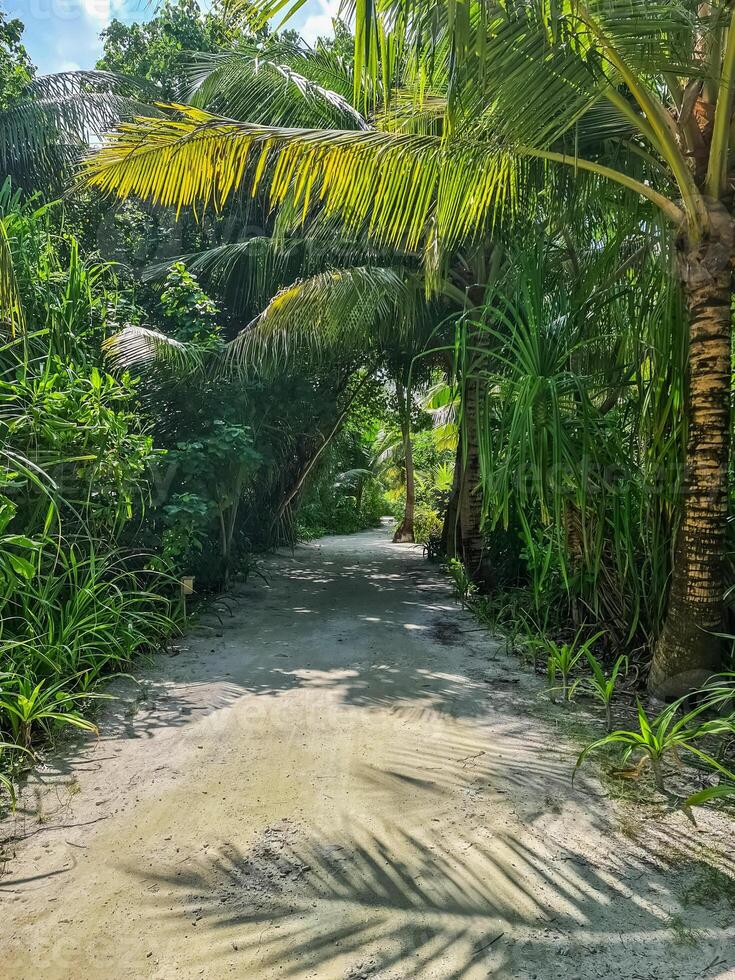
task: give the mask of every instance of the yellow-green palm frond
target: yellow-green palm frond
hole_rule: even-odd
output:
[[[428,89],[422,85],[418,87],[403,87],[395,93],[389,102],[379,107],[373,115],[373,120],[377,129],[388,132],[441,136],[445,130],[448,108],[448,102],[445,92]]]
[[[671,198],[672,176],[696,225],[700,207],[680,146],[688,140],[677,120],[686,81],[696,80],[716,89],[722,68],[718,55],[730,8],[703,15],[687,0],[590,0],[583,4],[572,0],[551,4],[544,0],[529,0],[519,4],[475,0],[417,3],[413,0],[344,0],[343,12],[355,21],[356,85],[381,76],[389,105],[407,75],[413,79],[414,102],[419,106],[431,79],[441,79],[448,106],[444,127],[459,132],[473,125],[510,153],[524,150],[561,153],[565,163],[592,154],[585,164],[600,162],[605,140],[617,141],[615,167],[604,175],[613,180],[630,171],[626,142],[632,137],[646,144],[654,170],[662,159],[669,170],[665,190]],[[281,0],[255,0],[263,16],[292,5]],[[655,202],[677,221],[682,217],[660,199]],[[394,72],[395,49],[400,49],[400,73]]]
[[[381,347],[387,337],[399,338],[402,332],[409,330],[420,294],[415,285],[397,270],[386,268],[356,267],[330,270],[296,282],[276,294],[268,305],[226,349],[224,355],[226,362],[240,373],[277,369],[298,357],[318,358],[341,350],[351,359],[358,353]]]
[[[482,231],[498,199],[513,206],[524,159],[499,153],[489,142],[376,132],[287,129],[247,124],[217,117],[192,107],[172,106],[173,113],[160,121],[144,117],[122,125],[85,164],[84,181],[102,191],[126,198],[135,195],[172,208],[221,209],[235,191],[245,186],[254,195],[263,187],[274,206],[289,198],[305,220],[313,204],[329,215],[338,215],[348,227],[364,229],[377,243],[412,250],[421,249],[429,230],[446,246]]]

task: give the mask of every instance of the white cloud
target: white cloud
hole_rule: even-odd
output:
[[[333,32],[332,20],[337,17],[340,5],[340,0],[319,0],[320,13],[309,16],[300,29],[300,34],[308,44],[313,45],[320,36],[331,36]]]
[[[80,0],[82,10],[88,17],[102,22],[106,24],[110,19],[111,13],[111,0]]]

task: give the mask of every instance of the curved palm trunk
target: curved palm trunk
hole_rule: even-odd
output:
[[[732,288],[729,249],[721,236],[687,252],[682,260],[684,286],[690,318],[687,461],[683,489],[683,509],[676,539],[667,616],[655,650],[649,680],[649,690],[656,697],[673,698],[692,690],[721,666],[721,641],[711,634],[722,628],[725,535],[728,500],[728,467],[730,447],[731,327]]]
[[[414,542],[415,498],[415,476],[412,449],[410,412],[411,406],[410,391],[399,381],[396,387],[401,426],[405,465],[406,486],[405,491],[405,505],[403,519],[396,530],[393,538],[393,542]]]
[[[448,558],[456,558],[460,556],[461,548],[459,517],[459,500],[461,491],[463,467],[462,452],[462,440],[460,439],[457,446],[455,457],[452,487],[444,518],[441,539],[441,551]]]
[[[275,527],[282,519],[302,490],[307,479],[324,452],[328,448],[339,431],[355,399],[364,386],[372,377],[374,369],[366,373],[366,374],[349,396],[345,407],[339,414],[336,421],[328,434],[322,436],[322,441],[304,461],[303,467],[297,476],[295,481],[278,506],[273,517],[271,526]]]

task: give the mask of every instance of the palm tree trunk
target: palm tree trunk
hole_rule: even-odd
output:
[[[482,531],[482,499],[478,424],[480,404],[480,383],[477,379],[470,377],[465,382],[463,394],[462,417],[463,471],[459,499],[459,508],[462,558],[468,575],[477,584],[486,585],[486,576],[483,564],[484,539]]]
[[[365,486],[365,482],[364,478],[358,478],[357,485],[355,491],[355,511],[358,516],[361,514],[362,502]]]
[[[682,271],[690,322],[688,381],[688,425],[686,470],[684,476],[682,514],[676,538],[667,615],[655,652],[649,678],[649,690],[654,696],[670,699],[694,689],[721,666],[721,643],[712,633],[722,628],[725,534],[728,505],[728,468],[730,448],[731,326],[732,287],[729,249],[720,237],[691,249],[683,256]]]
[[[461,490],[463,469],[462,450],[462,441],[460,438],[456,449],[452,487],[446,510],[442,529],[441,544],[442,553],[448,558],[458,558],[461,553],[461,539],[459,520],[459,502]]]
[[[397,396],[401,425],[405,465],[405,505],[403,518],[396,531],[393,538],[393,542],[414,542],[415,488],[415,477],[412,448],[410,415],[411,409],[411,403],[410,390],[401,383],[397,382]]]

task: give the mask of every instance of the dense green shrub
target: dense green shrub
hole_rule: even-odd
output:
[[[441,535],[443,526],[443,518],[437,511],[430,507],[422,504],[416,507],[414,528],[416,541],[423,544],[427,544],[430,539]]]
[[[375,480],[369,480],[361,495],[359,503],[353,494],[342,493],[338,487],[330,492],[323,487],[316,487],[310,490],[298,510],[296,528],[297,536],[302,540],[310,540],[325,534],[349,534],[377,526],[386,512],[384,497],[380,487]]]
[[[0,350],[0,740],[3,744],[3,765],[29,762],[40,737],[67,725],[93,732],[86,703],[97,696],[96,685],[107,674],[127,668],[136,657],[161,645],[176,630],[178,591],[165,569],[151,570],[151,556],[140,552],[134,536],[151,505],[150,467],[160,456],[138,410],[136,388],[128,376],[113,376],[103,365],[101,342],[110,309],[115,307],[119,294],[109,266],[83,257],[72,234],[54,228],[49,209],[24,202],[6,186],[0,192],[0,221],[9,252],[4,259],[16,297],[15,323]]]

